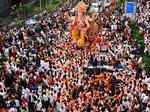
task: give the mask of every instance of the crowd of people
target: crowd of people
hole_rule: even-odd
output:
[[[139,0],[137,6],[137,12],[136,19],[137,17],[137,22],[139,29],[140,33],[143,35],[145,43],[145,52],[148,52],[149,54],[150,50],[150,43],[149,45],[150,41],[150,1]]]
[[[146,82],[148,74],[146,74],[142,57],[140,57],[141,49],[131,37],[131,30],[129,26],[130,19],[114,15],[106,16],[105,14],[101,14],[101,19],[102,31],[98,34],[104,40],[96,44],[96,48],[94,50],[90,50],[88,46],[82,49],[78,49],[71,45],[70,39],[70,35],[67,29],[68,21],[63,17],[65,10],[60,10],[54,14],[50,14],[46,12],[40,14],[35,17],[38,22],[32,25],[25,25],[20,28],[15,27],[6,32],[0,32],[0,55],[1,59],[0,78],[0,108],[5,108],[10,112],[150,112],[150,91]],[[95,70],[91,72],[82,68],[94,67],[99,65],[102,66],[107,66],[103,71],[99,70]],[[139,10],[143,5],[139,1]],[[143,15],[141,11],[139,11],[139,15]],[[140,24],[142,20],[139,20],[138,24]],[[111,71],[107,70],[111,68]]]

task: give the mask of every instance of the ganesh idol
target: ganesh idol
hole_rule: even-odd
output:
[[[87,9],[88,6],[83,2],[81,2],[83,1],[79,2],[75,8],[76,15],[74,16],[76,17],[72,17],[72,21],[70,25],[69,24],[69,29],[71,34],[71,38],[73,43],[74,44],[79,48],[83,48],[85,45],[86,41],[88,37],[87,32],[90,26],[90,24],[88,20],[88,16],[86,15]]]

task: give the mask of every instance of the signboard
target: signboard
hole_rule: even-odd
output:
[[[133,19],[135,19],[136,13],[136,2],[130,2],[126,1],[125,6],[125,15],[130,18]]]

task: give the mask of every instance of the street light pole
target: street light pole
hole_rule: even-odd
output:
[[[48,8],[49,0],[46,0],[46,10]]]
[[[42,10],[42,0],[40,0],[40,10]]]

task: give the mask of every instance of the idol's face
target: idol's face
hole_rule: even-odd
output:
[[[84,13],[86,13],[87,9],[88,8],[84,7],[82,9],[81,7],[81,12]]]
[[[77,10],[78,12],[82,13],[86,13],[87,11],[87,6],[85,5],[82,6],[82,5],[78,7]]]

